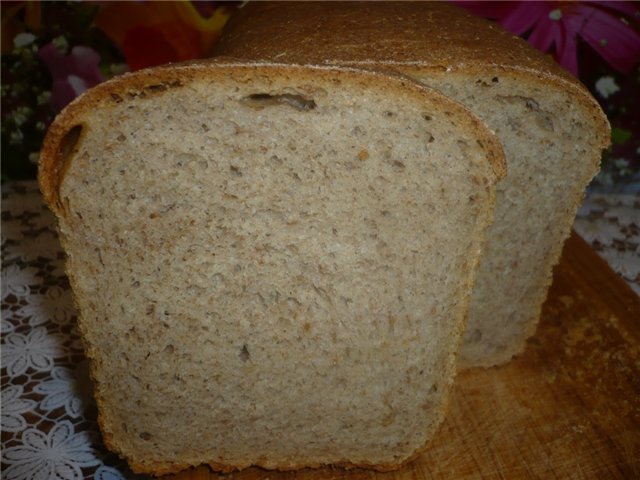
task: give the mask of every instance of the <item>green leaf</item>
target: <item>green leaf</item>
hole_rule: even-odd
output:
[[[632,132],[628,130],[616,127],[613,127],[611,133],[611,140],[613,144],[621,145],[626,143],[632,136]]]

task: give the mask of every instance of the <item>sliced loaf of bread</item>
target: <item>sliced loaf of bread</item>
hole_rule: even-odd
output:
[[[508,177],[498,185],[495,221],[488,234],[487,245],[472,298],[468,323],[461,352],[461,367],[490,366],[504,363],[523,350],[526,339],[534,333],[552,274],[586,186],[598,170],[602,151],[609,143],[608,121],[596,102],[579,82],[549,58],[495,24],[473,16],[447,2],[272,2],[249,2],[229,23],[218,46],[218,53],[257,61],[309,64],[338,64],[402,72],[462,103],[479,116],[500,137],[507,159]]]
[[[164,67],[125,75],[95,87],[71,104],[50,127],[41,156],[39,178],[44,197],[58,217],[61,241],[67,253],[67,269],[80,315],[79,324],[91,362],[102,432],[107,446],[125,456],[135,471],[162,475],[205,462],[222,471],[250,466],[285,469],[332,464],[394,469],[421,450],[442,421],[455,370],[455,361],[485,230],[491,219],[496,181],[505,174],[502,148],[484,124],[462,106],[408,78],[341,67],[324,68],[208,62]]]

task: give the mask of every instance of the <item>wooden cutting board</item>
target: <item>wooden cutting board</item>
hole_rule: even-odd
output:
[[[388,473],[330,468],[292,472],[274,472],[254,468],[231,474],[219,474],[202,467],[164,478],[175,480],[397,480],[456,479],[640,479],[640,299],[578,235],[574,234],[567,242],[543,311],[537,334],[529,341],[525,353],[503,367],[468,371],[458,375],[448,416],[427,451],[411,464],[398,471]]]

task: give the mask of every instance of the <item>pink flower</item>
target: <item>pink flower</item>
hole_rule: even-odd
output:
[[[566,2],[554,1],[532,2],[523,1],[499,2],[475,1],[458,1],[457,3],[475,14],[495,19],[506,29],[515,34],[524,36],[528,33],[528,41],[537,48],[543,51],[552,51],[557,61],[574,74],[578,75],[577,52],[577,42],[579,36],[610,64],[615,69],[621,72],[629,72],[640,60],[640,34],[631,26],[640,20],[640,8],[631,2],[617,1],[608,2],[601,1]]]
[[[74,46],[69,54],[64,54],[51,43],[39,48],[38,57],[45,62],[53,78],[52,97],[52,103],[58,112],[76,97],[88,89],[105,80],[99,69],[100,55],[87,46]]]

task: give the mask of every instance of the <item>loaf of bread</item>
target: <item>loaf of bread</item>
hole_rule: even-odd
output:
[[[347,68],[236,64],[217,61],[163,67],[118,77],[87,92],[63,111],[50,128],[41,154],[39,178],[44,198],[58,217],[61,242],[67,253],[67,270],[80,316],[79,324],[91,362],[101,427],[106,445],[126,457],[135,472],[162,474],[205,463],[223,471],[255,465],[279,470],[330,464],[391,469],[417,454],[441,422],[455,371],[455,360],[485,231],[491,219],[497,180],[505,174],[503,153],[495,136],[464,107],[408,78]]]
[[[229,23],[218,46],[219,54],[259,61],[311,64],[340,64],[402,72],[462,103],[479,116],[496,133],[503,145],[507,159],[508,176],[498,187],[495,220],[488,234],[486,247],[472,298],[460,359],[461,367],[490,366],[504,363],[523,350],[527,338],[534,333],[552,275],[586,186],[598,170],[602,151],[609,143],[609,126],[604,114],[585,88],[552,60],[491,22],[475,17],[452,5],[438,2],[354,2],[338,3],[250,2]]]

